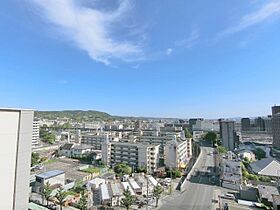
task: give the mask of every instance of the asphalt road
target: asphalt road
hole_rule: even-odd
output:
[[[201,210],[213,209],[214,207],[212,200],[214,197],[214,191],[217,187],[211,183],[211,179],[213,179],[214,158],[213,153],[214,149],[210,147],[201,146],[201,153],[196,163],[190,173],[192,174],[191,178],[187,182],[185,185],[185,190],[181,193],[171,199],[161,201],[163,205],[162,204],[161,210],[175,210],[179,209]]]

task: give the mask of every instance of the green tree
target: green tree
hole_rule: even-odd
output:
[[[126,190],[125,189],[123,193],[124,199],[123,197],[121,201],[121,205],[122,205],[128,210],[129,210],[130,206],[134,203],[134,197],[132,196],[130,191],[128,187]]]
[[[188,128],[185,128],[185,137],[188,138],[192,138],[192,134],[190,132]]]
[[[158,202],[160,198],[163,191],[163,188],[159,185],[158,185],[154,188],[153,193],[153,195],[156,199],[156,207],[158,207]]]
[[[259,179],[260,181],[265,182],[271,182],[271,178],[267,176],[260,176]]]
[[[212,143],[213,145],[217,143],[217,134],[215,132],[209,131],[211,132],[207,132],[203,139],[208,141]]]
[[[31,166],[37,165],[39,163],[40,159],[40,157],[38,153],[36,153],[32,152],[31,159]]]
[[[88,209],[87,208],[88,202],[87,201],[87,197],[84,189],[83,191],[81,191],[80,195],[81,195],[80,199],[78,203],[79,209],[84,210]]]
[[[118,176],[122,176],[126,174],[128,174],[128,175],[132,173],[132,168],[129,166],[125,164],[121,163],[119,164],[118,164],[114,167],[114,171]]]
[[[258,181],[259,181],[259,180],[258,176],[253,174],[249,174],[248,177],[249,180]]]
[[[58,203],[60,206],[60,210],[62,210],[64,204],[66,200],[67,194],[64,190],[63,192],[63,188],[60,187],[57,192],[55,196],[55,197],[58,201]]]
[[[166,177],[175,178],[180,178],[182,175],[180,170],[176,169],[167,169],[166,175],[168,176]]]
[[[219,154],[223,154],[227,152],[228,150],[228,149],[222,146],[218,146],[218,150]]]
[[[46,199],[47,203],[47,207],[49,204],[49,200],[52,196],[51,197],[52,190],[50,186],[50,183],[48,182],[44,185],[43,190],[43,197]]]
[[[259,160],[266,157],[266,153],[263,149],[259,148],[257,148],[253,151],[258,160]]]
[[[138,167],[136,171],[138,172],[136,173],[146,173],[147,171],[147,169],[146,168],[142,166],[143,167]]]
[[[75,192],[79,193],[85,190],[83,186],[83,181],[81,180],[76,180],[73,188]]]

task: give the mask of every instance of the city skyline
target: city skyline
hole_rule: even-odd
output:
[[[16,0],[1,2],[0,15],[0,26],[2,30],[0,37],[1,48],[0,53],[2,60],[0,67],[0,107],[23,107],[41,110],[64,110],[75,109],[104,111],[112,115],[129,116],[188,118],[200,117],[209,118],[253,117],[271,115],[271,106],[279,103],[279,63],[280,45],[278,38],[280,34],[280,1],[239,1],[225,4],[221,1],[205,3],[188,1],[178,2],[140,1],[109,1],[105,3],[100,1],[83,1],[83,3],[76,1],[45,1],[27,0],[20,3]]]

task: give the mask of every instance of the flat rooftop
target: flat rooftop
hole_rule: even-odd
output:
[[[36,175],[36,176],[40,178],[47,179],[60,175],[65,173],[64,171],[58,170],[54,170],[46,172]]]

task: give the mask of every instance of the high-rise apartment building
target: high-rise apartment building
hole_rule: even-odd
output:
[[[277,148],[278,149],[280,149],[280,106],[273,106],[272,109],[272,126],[273,142],[273,146]]]
[[[257,129],[255,130],[260,131],[265,131],[265,122],[263,118],[261,117],[257,117],[255,120],[255,125]]]
[[[39,138],[40,126],[39,121],[35,120],[33,122],[33,126],[32,141],[32,147],[34,148],[38,146],[39,144]]]
[[[159,145],[141,144],[137,143],[115,142],[109,142],[108,139],[102,143],[102,161],[107,165],[111,167],[119,163],[124,163],[129,165],[135,169],[139,167],[144,167],[150,173],[157,169],[159,165]]]
[[[241,121],[241,131],[249,131],[251,127],[251,125],[250,118],[242,118]]]
[[[234,150],[234,149],[237,145],[238,141],[238,137],[234,129],[234,121],[230,121],[220,120],[220,134],[222,146],[230,150]]]
[[[1,168],[0,179],[0,210],[28,210],[29,186],[31,157],[32,136],[34,111],[30,110],[12,109],[6,109],[0,108],[0,138],[1,142],[0,155],[0,164]]]

